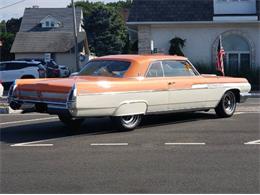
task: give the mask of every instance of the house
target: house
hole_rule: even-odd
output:
[[[216,56],[219,37],[221,36],[226,55],[224,61],[226,74],[234,76],[239,75],[243,75],[249,71],[253,72],[260,69],[260,0],[162,0],[134,0],[127,23],[129,27],[137,29],[138,33],[139,49],[139,53],[151,53],[152,46],[157,51],[161,53],[168,53],[170,45],[169,41],[174,37],[178,37],[186,40],[183,50],[184,55],[189,57],[194,64],[199,64],[203,66],[213,67],[216,62]]]
[[[17,33],[13,44],[11,50],[11,52],[15,54],[15,59],[24,58],[44,58],[45,54],[50,54],[53,59],[59,64],[67,65],[72,71],[76,71],[76,67],[75,50],[74,48],[75,44],[73,22],[73,13],[71,8],[41,8],[35,7],[33,8],[27,8],[25,9],[19,32]],[[86,34],[82,27],[81,28],[83,15],[81,8],[76,8],[76,23],[78,34],[78,52],[81,53],[87,51],[87,47]]]

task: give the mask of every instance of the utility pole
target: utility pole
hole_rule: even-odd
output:
[[[80,70],[79,63],[78,47],[77,34],[77,29],[76,18],[76,14],[74,0],[71,0],[73,15],[73,21],[74,33],[75,49],[75,54],[76,66],[76,70],[78,71]]]

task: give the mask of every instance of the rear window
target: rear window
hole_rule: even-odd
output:
[[[80,71],[78,75],[85,76],[97,76],[116,77],[123,77],[125,73],[129,68],[130,66],[130,62],[121,61],[107,60],[93,60],[95,61],[91,61],[85,65],[85,67]]]

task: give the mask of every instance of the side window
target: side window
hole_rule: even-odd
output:
[[[164,61],[162,62],[164,71],[165,77],[185,76],[194,76],[196,75],[193,69],[193,68],[188,62],[184,61],[176,61],[170,60],[172,61]]]
[[[17,70],[23,68],[22,63],[7,63],[6,66],[6,70]]]
[[[24,68],[34,67],[38,65],[36,64],[28,63],[25,63],[21,64],[21,67]]]
[[[151,64],[146,76],[149,77],[162,77],[164,76],[162,66],[160,61],[156,62],[155,62]]]

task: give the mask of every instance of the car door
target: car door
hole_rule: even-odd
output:
[[[15,81],[15,79],[19,78],[19,76],[18,78],[19,74],[16,69],[17,68],[15,63],[10,62],[6,62],[5,65],[4,69],[1,72],[2,80],[7,83],[9,83]]]
[[[196,88],[197,84],[201,82],[201,77],[188,61],[164,60],[166,61],[162,61],[163,68],[165,77],[167,78],[168,88],[168,108],[171,112],[171,110],[191,110],[198,109],[206,107],[205,100],[204,96],[208,93],[208,88],[204,87]]]
[[[7,79],[8,77],[9,82],[12,82],[16,80],[16,79],[20,79],[22,76],[24,72],[22,68],[23,68],[23,67],[22,63],[12,62],[8,63],[6,65],[6,74],[5,72]]]
[[[151,92],[148,92],[146,97],[145,97],[148,103],[148,107],[147,112],[151,113],[164,112],[168,111],[168,87],[167,80],[164,76],[161,61],[156,61],[151,63],[146,74],[146,78],[142,81],[143,85],[149,86],[152,90],[149,91]]]
[[[0,75],[2,82],[7,82],[7,78],[5,72],[6,74],[6,63],[2,62],[0,64]]]

